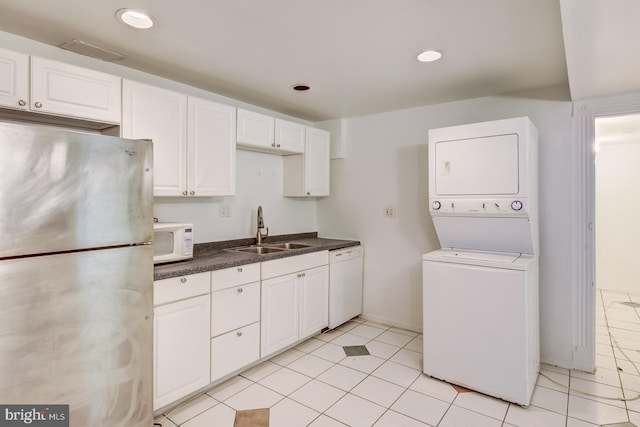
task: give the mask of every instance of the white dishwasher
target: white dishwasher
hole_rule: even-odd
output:
[[[362,310],[363,268],[363,260],[364,248],[360,245],[332,251],[329,252],[329,268],[330,272],[329,289],[329,329],[332,329],[361,314]]]

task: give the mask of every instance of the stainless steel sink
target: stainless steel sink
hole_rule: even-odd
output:
[[[287,250],[296,249],[300,249],[310,247],[311,245],[289,242],[282,242],[284,243],[279,243],[267,244],[268,247],[285,249]]]
[[[265,254],[270,253],[281,252],[285,250],[285,249],[263,246],[254,246],[250,247],[232,249],[235,251],[251,253],[258,254]]]

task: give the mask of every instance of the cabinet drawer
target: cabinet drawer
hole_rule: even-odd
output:
[[[260,317],[260,282],[254,282],[254,283],[242,285],[236,287],[214,292],[212,294],[211,337],[216,336],[249,324],[258,321]]]
[[[262,263],[262,280],[279,276],[328,264],[328,251],[321,251],[269,261],[267,261]]]
[[[260,266],[259,262],[254,264],[251,264],[212,271],[212,290],[215,291],[230,288],[239,285],[254,282],[260,280]]]
[[[210,293],[210,272],[195,274],[154,281],[154,306],[195,296]]]
[[[259,359],[260,330],[259,321],[246,327],[235,330],[215,338],[211,339],[211,382],[216,380],[256,361]]]

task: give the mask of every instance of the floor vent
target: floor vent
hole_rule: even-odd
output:
[[[357,345],[355,346],[343,346],[343,348],[347,356],[356,356],[371,355],[365,345]]]

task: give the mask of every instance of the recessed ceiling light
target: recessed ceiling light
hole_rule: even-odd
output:
[[[290,87],[296,91],[308,91],[310,88],[310,86],[303,84],[296,84]]]
[[[439,60],[442,56],[443,55],[441,51],[433,50],[427,50],[417,55],[417,59],[422,62],[431,62]]]
[[[117,18],[122,22],[132,27],[139,29],[146,29],[150,28],[154,25],[154,21],[152,17],[145,12],[138,10],[123,8],[125,9],[119,9],[116,13]]]

